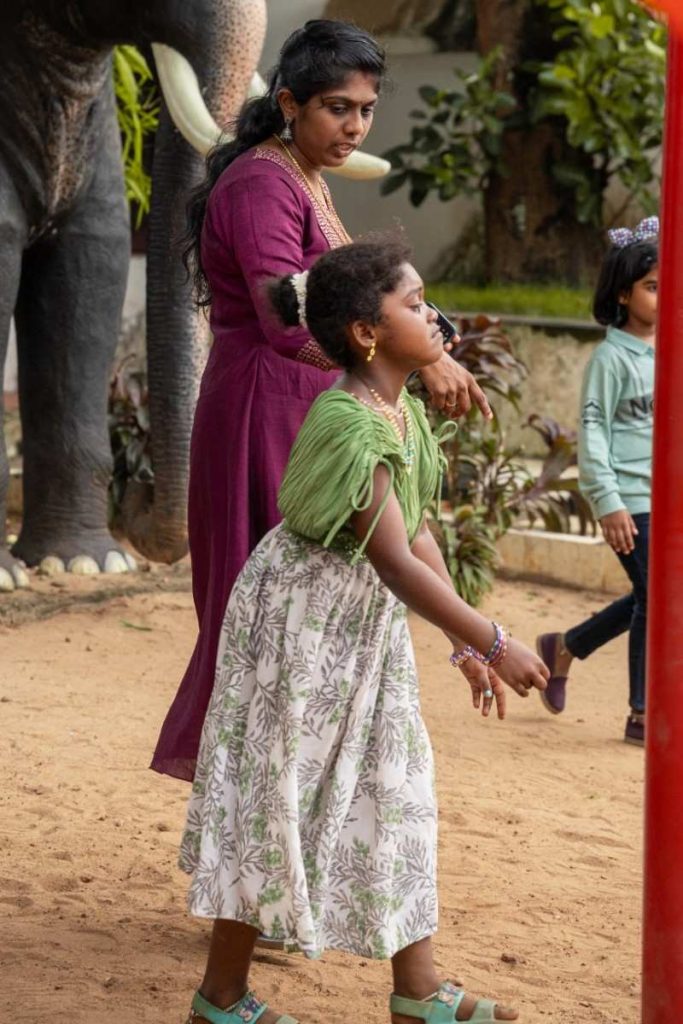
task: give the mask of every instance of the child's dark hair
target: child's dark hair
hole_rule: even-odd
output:
[[[187,207],[187,229],[184,239],[183,261],[194,282],[196,303],[200,307],[209,305],[211,300],[209,285],[201,261],[201,235],[209,195],[221,174],[238,156],[284,130],[284,119],[277,98],[280,89],[289,89],[299,105],[304,105],[314,96],[326,90],[341,86],[350,74],[358,72],[376,77],[378,91],[386,74],[386,61],[384,51],[373,37],[363,29],[342,21],[320,19],[311,20],[288,37],[280,52],[278,62],[269,74],[269,86],[265,95],[247,101],[233,126],[234,139],[213,149],[207,156],[205,180],[193,191]]]
[[[594,297],[593,313],[597,322],[606,326],[622,327],[627,321],[628,313],[624,304],[620,302],[620,295],[629,293],[635,282],[641,279],[658,264],[658,246],[656,240],[643,240],[621,247],[614,246],[609,250],[604,259]]]
[[[412,259],[410,247],[400,236],[379,236],[331,250],[320,257],[310,270],[306,284],[305,319],[309,330],[331,361],[342,368],[351,369],[357,360],[348,342],[346,327],[357,320],[376,326],[381,321],[383,297],[394,291],[401,280],[404,264]],[[291,275],[272,281],[269,288],[271,302],[283,325],[292,327],[301,324],[299,301]]]

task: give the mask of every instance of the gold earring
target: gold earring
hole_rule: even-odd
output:
[[[373,341],[371,348],[368,355],[367,354],[366,360],[368,363],[371,362],[375,355],[376,349],[376,341]]]

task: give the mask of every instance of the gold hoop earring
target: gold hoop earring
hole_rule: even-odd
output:
[[[377,342],[373,341],[371,348],[366,358],[366,362],[370,363],[374,357],[376,352],[376,343]]]

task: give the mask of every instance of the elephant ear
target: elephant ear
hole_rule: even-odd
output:
[[[192,147],[203,156],[220,141],[229,141],[230,135],[219,128],[207,107],[202,95],[197,77],[189,61],[177,51],[161,43],[152,43],[160,83],[171,118],[179,131]],[[361,152],[354,152],[341,167],[334,169],[333,173],[356,180],[368,180],[380,178],[389,173],[391,166],[387,160]],[[248,91],[248,97],[260,96],[266,92],[266,84],[259,74],[255,72]]]

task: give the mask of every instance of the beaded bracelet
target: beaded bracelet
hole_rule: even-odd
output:
[[[498,623],[493,622],[495,633],[495,639],[490,649],[484,656],[471,645],[467,645],[458,652],[453,652],[449,659],[451,665],[457,669],[472,657],[487,667],[494,667],[502,662],[507,655],[509,633]]]
[[[494,642],[489,650],[482,659],[483,664],[493,667],[503,661],[507,653],[509,634],[500,624],[493,622],[495,633],[495,637]]]
[[[475,652],[471,645],[467,645],[458,652],[453,652],[450,656],[449,660],[451,665],[455,668],[459,668],[472,657],[475,656]]]

